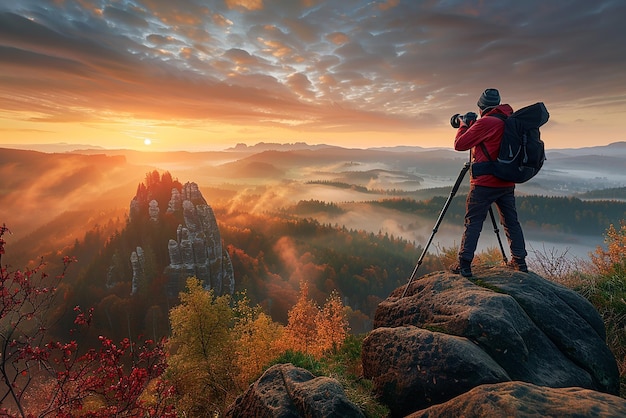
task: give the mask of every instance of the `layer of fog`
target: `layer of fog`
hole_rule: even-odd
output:
[[[5,190],[0,196],[1,217],[0,222],[5,223],[15,235],[23,237],[52,221],[63,213],[77,211],[92,211],[96,214],[123,207],[127,208],[139,183],[145,179],[146,168],[126,165],[112,159],[104,158],[75,158],[70,155],[64,155],[57,158],[26,160],[0,166],[0,189]],[[67,225],[68,234],[74,235],[83,225]],[[77,238],[83,236],[85,231],[78,231]]]
[[[354,204],[354,209],[335,217],[317,216],[320,220],[345,226],[349,229],[358,229],[400,237],[423,249],[433,234],[433,240],[428,249],[429,254],[440,255],[445,251],[459,246],[463,232],[463,221],[455,221],[445,215],[435,232],[436,220],[423,218],[383,208],[374,208],[361,204]],[[603,237],[587,236],[568,234],[551,234],[547,237],[545,232],[525,229],[526,244],[530,259],[536,258],[539,254],[561,254],[573,259],[589,260],[589,253],[595,251],[596,247],[603,244]],[[479,242],[477,252],[487,251],[494,248],[500,251],[499,236],[505,251],[505,255],[510,259],[510,252],[504,231],[498,220],[496,215],[498,231],[497,235],[490,218],[485,221]]]
[[[226,193],[218,199],[207,192],[204,196],[210,204],[226,202],[232,209],[262,212],[289,208],[300,201],[315,200],[339,205],[347,211],[340,215],[312,214],[322,222],[401,237],[420,246],[425,245],[432,232],[434,219],[423,219],[387,209],[372,207],[361,203],[393,197],[389,194],[369,192],[364,194],[361,189],[308,183],[312,181],[338,182],[374,190],[399,190],[410,191],[441,188],[438,193],[447,194],[464,164],[463,159],[411,160],[418,155],[411,155],[408,163],[394,153],[380,154],[382,161],[360,160],[357,152],[354,159],[320,158],[302,163],[303,159],[289,159],[284,155],[272,162],[284,175],[261,177],[230,176],[245,165],[222,170],[222,165],[245,157],[239,154],[212,154],[198,155],[186,153],[170,154],[131,153],[125,156],[125,163],[116,159],[42,155],[27,156],[19,167],[14,160],[0,165],[3,193],[0,199],[2,206],[2,219],[15,233],[23,236],[65,212],[80,209],[99,211],[112,208],[127,208],[138,184],[144,181],[146,173],[154,169],[171,172],[172,176],[184,183],[190,181],[197,182],[202,190],[215,188],[233,191],[235,198]],[[546,196],[566,196],[585,191],[613,187],[623,187],[626,182],[626,172],[619,157],[601,160],[591,155],[575,163],[565,158],[549,157],[543,171],[531,182],[518,186],[518,194],[534,194]],[[602,241],[603,237],[582,237],[574,235],[542,235],[540,231],[526,231],[529,249],[549,248],[585,259]],[[463,226],[445,217],[428,252],[434,253],[440,249],[459,246]],[[499,246],[490,224],[486,223],[480,241],[479,251]],[[468,187],[468,175],[462,185]],[[82,225],[73,225],[74,229],[80,229]]]
[[[264,189],[249,189],[241,193],[231,202],[234,209],[248,203],[247,211],[262,212],[280,209],[285,210],[301,201],[315,200],[328,203],[336,203],[344,213],[323,212],[300,215],[314,218],[325,224],[402,238],[421,248],[425,247],[432,234],[434,239],[428,249],[428,254],[439,255],[448,250],[458,248],[463,231],[463,220],[455,220],[447,213],[433,235],[436,219],[425,218],[370,204],[370,202],[392,196],[382,194],[366,193],[351,189],[344,189],[322,184],[303,184],[297,181],[274,186]],[[537,256],[553,254],[563,255],[568,259],[588,260],[590,252],[595,251],[596,247],[603,244],[603,236],[585,236],[570,234],[547,233],[541,230],[525,229],[525,235],[530,264]],[[483,227],[477,252],[499,249],[498,239],[489,217]],[[504,247],[506,256],[510,259],[510,253],[506,237],[502,227],[498,222],[499,235]],[[463,199],[457,196],[453,199]]]

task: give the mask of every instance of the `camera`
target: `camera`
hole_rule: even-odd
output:
[[[451,117],[450,122],[450,123],[453,128],[459,128],[462,121],[466,126],[471,126],[472,123],[476,121],[477,117],[477,114],[473,112],[467,112],[467,113],[463,115],[459,114],[456,114]]]

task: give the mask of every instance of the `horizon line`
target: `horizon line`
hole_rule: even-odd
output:
[[[277,151],[284,151],[280,149],[271,149],[273,146],[285,148],[292,147],[301,147],[298,149],[286,149],[291,151],[315,148],[315,149],[334,148],[348,150],[392,150],[397,149],[448,150],[456,152],[452,146],[395,145],[360,147],[350,147],[323,143],[311,144],[302,141],[292,142],[266,142],[262,141],[251,145],[240,143],[223,148],[203,148],[193,147],[193,149],[170,149],[166,150],[158,149],[150,149],[150,146],[131,148],[124,148],[106,147],[89,144],[74,144],[66,142],[46,143],[11,144],[0,144],[0,148],[49,153],[62,153],[86,151],[126,151],[159,153],[178,152],[200,153],[203,152],[224,152],[253,151],[260,148],[271,147],[261,150],[266,151],[274,150]],[[546,146],[546,151],[571,150],[626,145],[626,141],[615,141],[606,144],[575,147],[571,147],[551,148]],[[56,151],[52,148],[60,148]],[[61,148],[67,148],[62,151]]]

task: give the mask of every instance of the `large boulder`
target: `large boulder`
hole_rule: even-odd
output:
[[[341,385],[337,380],[326,377],[316,377],[306,370],[290,364],[278,364],[270,368],[242,395],[230,406],[226,412],[225,417],[242,417],[273,418],[302,417],[306,418],[341,417],[365,417],[360,409],[348,400]]]
[[[363,343],[362,361],[365,377],[373,380],[375,393],[391,410],[393,415],[399,416],[449,400],[479,385],[511,381],[521,381],[552,388],[579,387],[611,394],[619,394],[619,376],[615,358],[606,345],[603,321],[592,305],[576,292],[544,279],[536,274],[516,272],[502,268],[477,269],[472,280],[444,272],[434,273],[415,280],[402,298],[404,287],[398,288],[378,306],[374,321],[374,329]]]
[[[619,418],[626,417],[626,400],[616,396],[581,388],[549,388],[536,386],[525,382],[508,382],[496,384],[480,386],[443,404],[435,405],[423,410],[411,414],[406,418],[463,417],[509,417],[513,416],[519,418],[549,417],[572,418],[578,417],[593,418]]]
[[[418,407],[424,408],[430,405],[447,401],[453,397],[464,393],[479,385],[507,381],[511,380],[505,370],[500,366],[475,344],[467,339],[410,326],[393,328],[378,328],[368,336],[363,345],[362,360],[364,367],[364,375],[375,382],[375,395],[389,407],[394,416],[400,416],[413,411]]]

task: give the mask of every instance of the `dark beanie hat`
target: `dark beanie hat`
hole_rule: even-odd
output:
[[[496,106],[500,104],[500,97],[499,93],[497,89],[486,89],[482,94],[478,100],[477,104],[480,109],[483,109]]]

